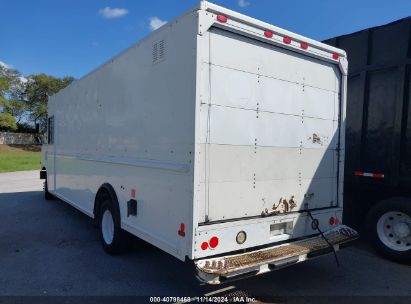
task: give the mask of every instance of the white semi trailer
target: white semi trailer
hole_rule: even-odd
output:
[[[44,145],[41,176],[45,181],[45,198],[58,197],[96,220],[100,228],[102,244],[107,252],[114,254],[123,248],[126,231],[154,245],[181,260],[192,260],[196,264],[197,276],[202,281],[215,284],[232,279],[264,273],[338,250],[340,246],[358,237],[355,231],[341,224],[343,203],[344,131],[347,73],[347,57],[343,51],[204,1],[177,19],[170,22],[97,69],[50,98],[48,106],[48,144]]]

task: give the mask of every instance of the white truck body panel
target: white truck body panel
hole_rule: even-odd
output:
[[[336,64],[327,63],[285,50],[232,33],[215,28],[207,33],[210,44],[209,58],[203,59],[203,70],[209,70],[209,75],[203,79],[203,85],[210,88],[209,100],[200,104],[204,112],[208,111],[206,116],[201,116],[208,121],[202,124],[206,129],[199,131],[206,133],[206,141],[201,142],[205,155],[203,181],[200,186],[204,188],[204,213],[199,216],[212,222],[260,215],[262,211],[277,202],[283,197],[288,198],[294,197],[298,208],[306,202],[304,195],[314,192],[317,200],[311,204],[310,209],[337,206],[337,139],[340,82],[341,74]],[[319,137],[319,141],[313,142],[314,133]]]
[[[343,51],[206,2],[202,2],[199,6],[164,26],[104,65],[49,99],[49,116],[54,118],[54,143],[45,146],[42,165],[47,171],[47,180],[50,192],[92,217],[96,193],[102,184],[109,183],[114,189],[118,198],[122,228],[182,260],[202,258],[315,234],[305,210],[311,210],[324,230],[332,228],[327,222],[330,217],[342,218],[344,147],[344,132],[347,60]],[[261,216],[265,209],[269,210],[283,199],[296,204],[292,211],[270,216]],[[137,216],[127,216],[127,202],[135,190],[138,211]],[[217,247],[204,249],[200,246],[214,236],[219,240]],[[247,232],[247,241],[240,245],[235,241],[238,231]],[[216,20],[219,13],[229,18],[226,23]],[[185,228],[185,236],[177,234],[182,224]],[[308,49],[301,49],[300,42],[308,42]],[[263,34],[268,30],[274,34],[270,39]],[[283,42],[283,37],[291,37],[290,45]],[[339,55],[338,59],[331,58],[334,53]]]

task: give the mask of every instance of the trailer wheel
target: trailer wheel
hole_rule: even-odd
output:
[[[404,198],[394,198],[381,201],[370,210],[367,219],[367,229],[374,248],[383,256],[393,261],[407,264],[411,263],[411,200]]]
[[[44,182],[44,194],[45,200],[54,200],[55,198],[48,190],[47,178]]]
[[[102,203],[101,202],[99,213],[98,212],[99,218],[100,237],[104,249],[107,253],[113,255],[121,253],[125,250],[126,246],[126,237],[125,232],[121,229],[120,222],[120,216],[115,210],[113,203],[108,196],[104,196]]]

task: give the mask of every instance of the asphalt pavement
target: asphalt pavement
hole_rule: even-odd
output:
[[[390,262],[379,257],[361,240],[338,253],[340,265],[338,269],[332,255],[310,261],[264,275],[239,281],[226,285],[212,286],[202,285],[195,279],[192,265],[181,261],[144,242],[135,240],[133,248],[129,253],[114,257],[105,254],[100,244],[97,231],[90,218],[61,201],[46,201],[43,196],[42,184],[37,171],[0,174],[0,296],[41,296],[45,295],[64,296],[186,296],[217,295],[230,292],[239,292],[253,297],[263,302],[287,301],[291,297],[328,296],[411,296],[411,267]]]

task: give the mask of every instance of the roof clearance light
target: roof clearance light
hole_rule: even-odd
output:
[[[217,17],[217,21],[222,22],[220,23],[225,23],[229,20],[228,19],[226,16],[222,15],[218,15]]]
[[[305,50],[309,49],[308,48],[308,44],[304,42],[301,42],[300,47]]]
[[[268,38],[272,38],[273,36],[273,32],[269,31],[265,31],[264,34],[264,36]]]
[[[214,236],[210,239],[209,244],[209,246],[214,249],[215,248],[218,246],[219,241],[218,237]]]
[[[287,44],[291,44],[292,41],[290,37],[284,37],[283,40],[284,43]]]
[[[338,60],[339,58],[339,54],[335,53],[333,53],[332,56],[333,59]]]

